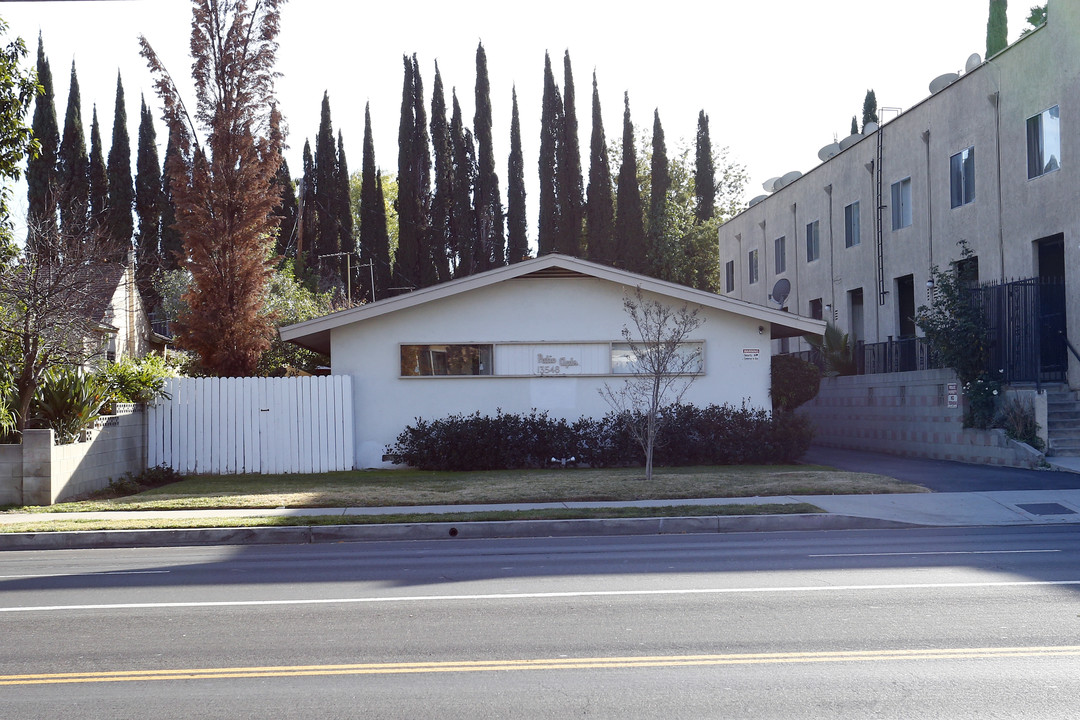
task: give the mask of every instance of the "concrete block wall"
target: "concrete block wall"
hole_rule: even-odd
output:
[[[128,405],[126,413],[107,417],[99,421],[99,428],[92,431],[89,442],[54,447],[52,458],[53,466],[52,503],[107,487],[111,480],[118,479],[128,472],[138,473],[147,468],[146,455],[147,435],[145,423],[145,413],[140,409],[136,412]]]
[[[906,456],[1016,467],[1033,467],[1038,460],[1016,443],[1009,441],[1002,430],[977,430],[963,428],[963,396],[954,408],[949,408],[947,398],[948,383],[957,381],[952,370],[927,370],[903,373],[823,378],[818,396],[797,411],[810,418],[815,427],[815,443],[826,446],[880,452]]]
[[[54,445],[53,430],[26,430],[21,445],[0,446],[0,504],[47,505],[107,487],[110,481],[118,479],[128,472],[138,473],[147,468],[146,454],[147,436],[144,413],[141,408],[126,406],[117,409],[121,414],[101,418],[87,441],[66,445]]]
[[[22,505],[22,445],[0,445],[0,505]]]

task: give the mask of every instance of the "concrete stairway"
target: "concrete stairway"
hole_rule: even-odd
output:
[[[1070,390],[1067,386],[1047,387],[1048,421],[1048,431],[1049,445],[1047,455],[1056,456],[1080,456],[1080,402],[1077,391]]]

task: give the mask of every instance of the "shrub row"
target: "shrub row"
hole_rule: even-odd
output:
[[[538,468],[573,457],[575,463],[598,467],[641,465],[644,453],[620,416],[612,413],[598,419],[582,417],[573,422],[549,417],[546,412],[533,411],[520,415],[497,412],[494,417],[475,413],[468,415],[456,414],[433,422],[418,418],[414,424],[406,427],[386,450],[393,461],[426,470],[474,470]],[[782,412],[772,415],[763,409],[710,405],[702,409],[691,405],[673,405],[662,410],[663,419],[654,449],[654,465],[665,466],[792,463],[804,454],[812,439],[812,431],[806,418]]]

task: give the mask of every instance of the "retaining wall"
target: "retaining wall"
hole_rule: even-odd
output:
[[[67,445],[55,445],[53,430],[25,430],[22,445],[0,445],[0,504],[33,505],[47,505],[104,488],[113,480],[118,479],[128,472],[138,473],[147,468],[147,439],[145,414],[139,406],[126,405],[117,407],[117,415],[102,417],[85,441]]]
[[[797,411],[809,417],[815,426],[815,445],[872,451],[906,456],[1016,467],[1035,467],[1042,457],[1026,446],[1006,438],[1003,429],[977,430],[963,428],[963,395],[959,396],[956,408],[950,408],[947,395],[948,384],[957,381],[953,370],[927,370],[903,373],[823,378],[818,396]],[[1045,405],[1045,392],[1033,398]]]

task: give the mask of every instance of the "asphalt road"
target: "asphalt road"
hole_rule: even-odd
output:
[[[461,541],[122,550],[29,551],[0,554],[0,718],[401,718],[618,717],[622,718],[841,717],[914,718],[1073,717],[1080,688],[1080,535],[1074,527],[1038,527]]]

